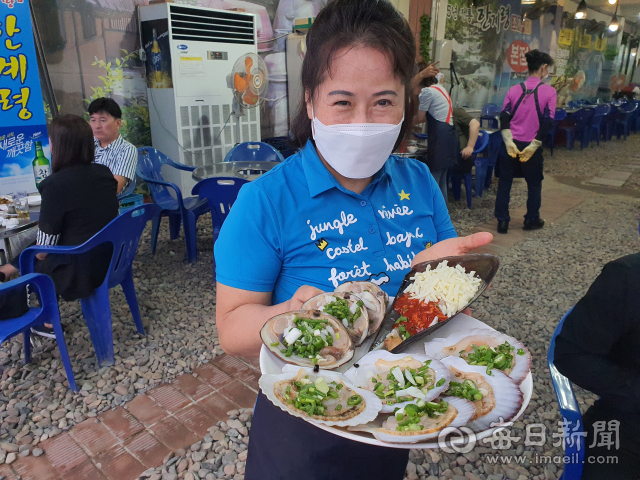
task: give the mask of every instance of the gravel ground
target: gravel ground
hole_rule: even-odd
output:
[[[34,362],[23,367],[21,338],[15,338],[0,346],[0,464],[12,458],[10,450],[17,454],[41,454],[36,444],[99,412],[121,405],[160,382],[167,381],[221,354],[215,324],[215,289],[211,283],[212,233],[210,218],[204,215],[198,223],[199,261],[196,265],[184,264],[184,240],[169,241],[167,224],[161,231],[156,257],[149,254],[149,227],[144,233],[133,271],[147,337],[138,337],[121,289],[111,290],[116,366],[96,370],[94,353],[78,302],[60,302],[61,315],[80,393],[70,392],[54,341],[43,338],[33,350]],[[560,220],[512,248],[501,258],[502,267],[491,291],[474,305],[474,316],[498,329],[522,339],[533,352],[534,396],[525,416],[512,428],[512,437],[524,436],[525,424],[543,421],[547,427],[548,439],[543,447],[523,447],[524,437],[506,451],[493,451],[485,444],[462,456],[438,452],[412,451],[407,471],[408,480],[444,478],[490,479],[557,478],[560,472],[556,466],[535,464],[534,452],[560,454],[562,449],[552,446],[551,432],[557,431],[558,410],[546,367],[546,349],[552,332],[561,316],[581,297],[606,262],[638,250],[637,223],[640,201],[620,196],[593,196]],[[239,429],[250,429],[250,411],[232,412],[230,419],[243,423],[234,428],[227,422],[214,427],[207,438],[188,453],[177,452],[158,469],[145,475],[156,479],[189,478],[243,478],[243,452],[249,437]],[[612,141],[604,147],[567,152],[559,148],[553,158],[546,156],[545,173],[590,178],[620,164],[633,163],[640,144],[640,137],[632,137],[626,142]],[[450,202],[451,217],[459,233],[492,220],[497,182],[480,199],[474,197],[472,211],[467,209],[464,200]],[[522,454],[530,458],[521,465],[492,465],[486,460],[491,453]],[[526,200],[526,186],[522,180],[514,182],[512,207],[522,206]],[[583,408],[594,402],[594,396],[578,389],[578,399]],[[626,185],[633,185],[635,174]]]

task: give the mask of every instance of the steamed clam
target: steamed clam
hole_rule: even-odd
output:
[[[447,427],[461,427],[467,424],[470,419],[475,413],[475,408],[470,401],[456,397],[447,396],[436,402],[425,402],[421,401],[407,405],[382,421],[378,420],[369,424],[350,427],[350,431],[361,431],[370,433],[378,440],[389,443],[414,443],[438,437],[441,431]]]
[[[386,413],[393,412],[395,408],[400,408],[417,400],[432,401],[448,388],[449,382],[449,372],[447,367],[439,361],[423,355],[415,354],[395,354],[380,350],[368,353],[358,361],[358,368],[353,366],[344,374],[355,386],[374,392],[382,402],[382,412]]]
[[[324,369],[334,369],[347,362],[354,356],[354,346],[344,326],[334,317],[315,310],[290,312],[275,316],[267,321],[261,330],[262,341],[269,350],[285,362],[306,367],[312,367],[316,365]]]
[[[495,369],[488,375],[485,367],[468,365],[462,358],[451,356],[442,360],[443,364],[451,369],[451,383],[446,393],[452,395],[472,401],[476,411],[467,427],[476,432],[484,431],[497,424],[510,421],[519,411],[523,402],[523,395],[520,389],[513,379],[500,371]]]
[[[351,282],[346,282],[338,286],[334,292],[346,292],[353,293],[359,297],[364,303],[369,316],[369,326],[368,337],[377,332],[381,325],[385,315],[388,299],[386,293],[377,285],[371,282],[365,281],[355,281]]]
[[[529,373],[531,362],[531,356],[527,348],[520,342],[514,338],[496,331],[484,328],[457,332],[445,338],[437,338],[425,343],[425,354],[437,359],[442,359],[448,356],[459,356],[471,365],[483,366],[490,373],[494,370],[501,370],[512,378],[519,385]]]
[[[346,292],[335,292],[333,293],[324,293],[311,298],[302,305],[302,310],[318,310],[326,314],[331,315],[340,321],[356,346],[361,344],[367,337],[369,325],[369,319],[365,303],[357,295]]]

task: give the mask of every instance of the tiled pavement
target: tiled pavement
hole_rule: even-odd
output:
[[[76,425],[68,431],[37,445],[46,453],[41,456],[20,458],[10,465],[0,465],[0,477],[8,480],[50,480],[133,480],[148,468],[157,467],[170,452],[187,447],[203,438],[207,433],[207,429],[228,418],[227,411],[253,407],[258,390],[259,368],[258,359],[232,357],[224,355],[195,369],[193,374],[183,374],[171,383],[162,384],[131,400],[124,408],[118,407]]]

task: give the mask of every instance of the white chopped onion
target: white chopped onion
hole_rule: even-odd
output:
[[[285,339],[290,346],[292,344],[302,336],[302,332],[297,328],[293,327],[290,331],[285,338]]]
[[[397,398],[398,397],[407,396],[411,396],[415,398],[423,399],[427,397],[426,396],[421,390],[416,387],[412,386],[411,386],[403,390],[400,390],[396,391]]]
[[[358,295],[363,302],[365,306],[368,310],[376,311],[378,309],[376,299],[369,291],[364,291]]]
[[[410,368],[406,368],[404,372],[406,377],[409,381],[411,384],[416,385],[418,385],[417,384],[412,375],[409,369]]]
[[[326,304],[332,303],[332,302],[336,301],[336,297],[328,295],[325,295],[324,299],[325,299]]]
[[[314,336],[320,336],[320,330],[316,329],[314,332]]]
[[[400,368],[396,366],[396,367],[392,368],[390,371],[400,385],[402,389],[405,385],[405,379],[403,374]]]
[[[349,328],[349,325],[347,319],[345,318],[346,319],[342,319],[342,324],[343,324],[345,328]]]
[[[329,334],[333,337],[335,337],[335,333],[333,329],[330,325],[327,324],[325,328]]]
[[[355,314],[358,307],[357,302],[353,302],[349,308],[349,312],[350,310],[351,314]]]

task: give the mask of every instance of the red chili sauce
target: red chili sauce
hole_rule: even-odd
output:
[[[409,294],[405,293],[398,297],[395,302],[394,308],[396,312],[402,316],[407,317],[407,321],[402,323],[410,334],[414,335],[427,329],[433,322],[434,317],[438,317],[438,321],[442,321],[448,318],[446,315],[444,315],[436,303],[432,302],[425,303],[417,299],[410,298]]]

